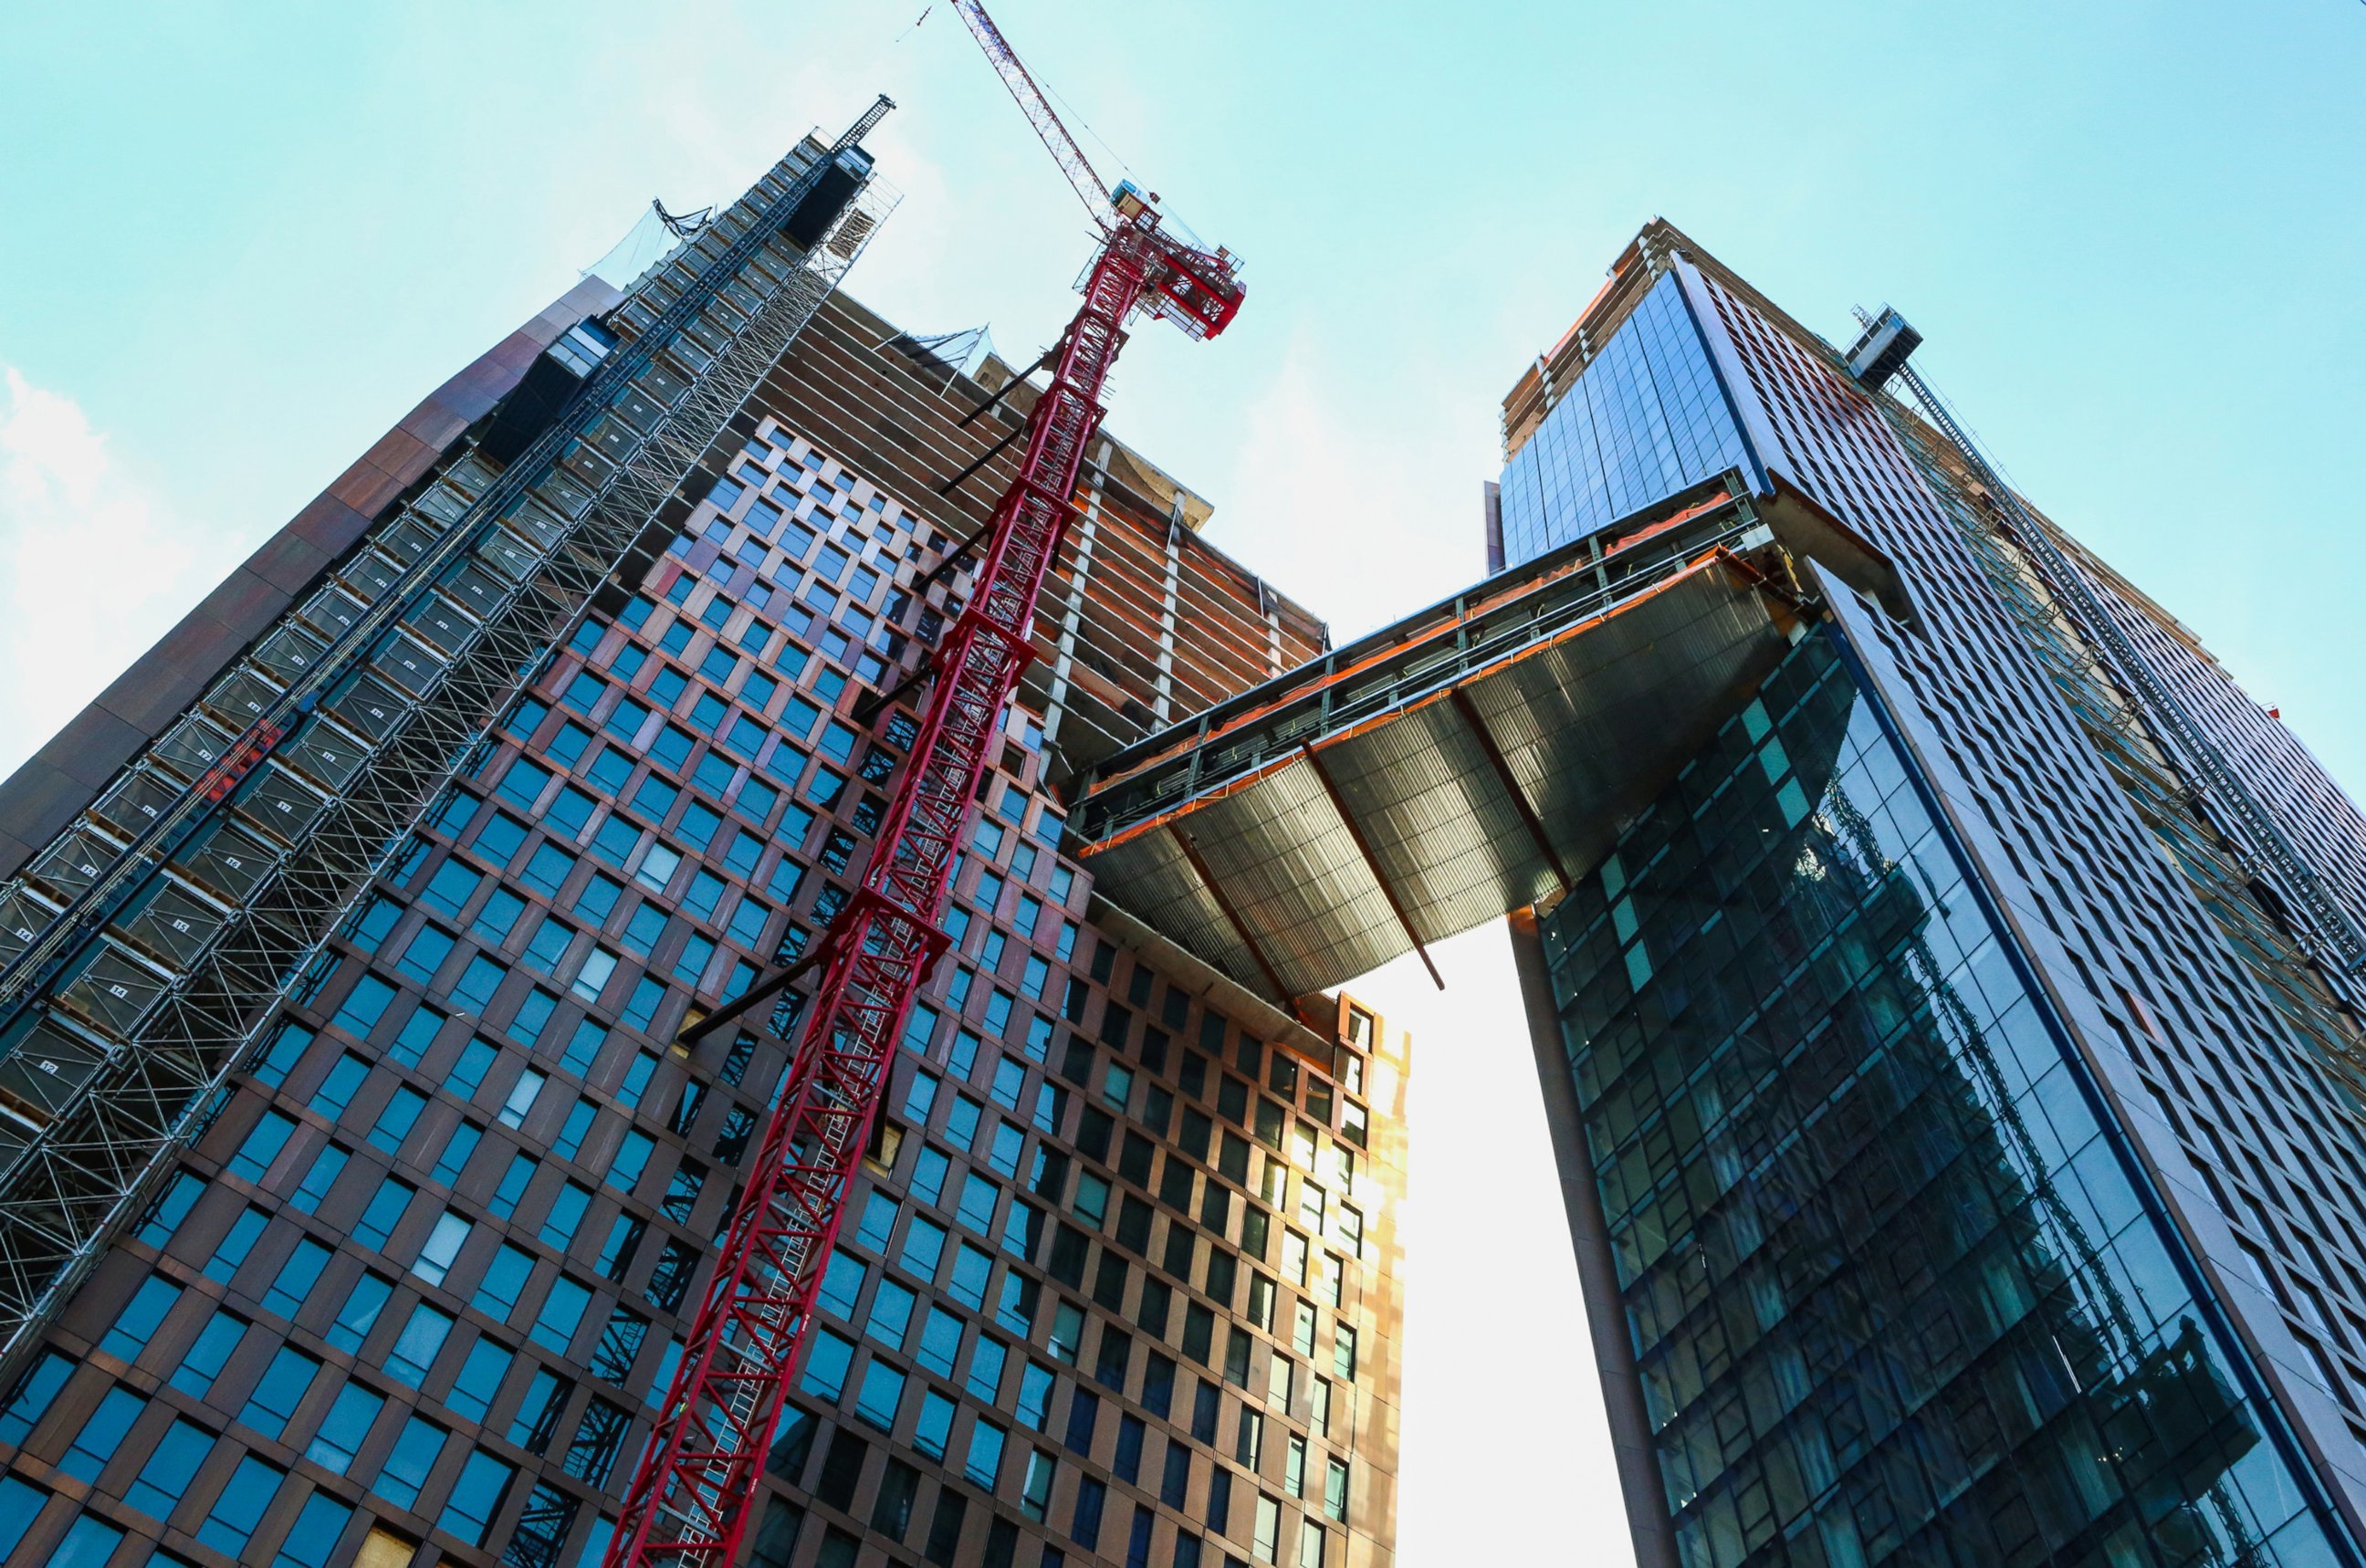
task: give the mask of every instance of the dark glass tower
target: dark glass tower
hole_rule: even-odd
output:
[[[2357,979],[2259,853],[2073,604],[1931,405],[1861,384],[1847,361],[1667,225],[1641,233],[1587,315],[1506,399],[1501,533],[1509,563],[1617,543],[1617,521],[1722,469],[1809,495],[1891,561],[1913,604],[1905,620],[1808,567],[1829,613],[1653,795],[1567,897],[1524,917],[1529,1001],[1639,1552],[1649,1564],[2359,1562],[2366,1479],[2366,1134]],[[2353,921],[2366,912],[2366,818],[2164,610],[2035,513],[2029,515]]]
[[[679,1030],[806,947],[848,896],[914,725],[907,703],[868,708],[958,607],[965,575],[921,576],[980,524],[1009,459],[949,487],[1020,415],[955,423],[1010,377],[818,288],[776,349],[747,359],[767,288],[810,254],[851,260],[876,206],[790,225],[553,467],[530,444],[586,364],[631,346],[712,257],[824,152],[810,142],[702,238],[623,295],[589,284],[442,390],[5,788],[6,913],[28,942],[166,800],[368,605],[403,606],[365,678],[323,698],[107,924],[80,975],[137,979],[130,998],[69,977],[6,1039],[1,1228],[22,1316],[0,1422],[0,1518],[22,1562],[546,1566],[596,1562],[784,1061],[795,1011],[679,1046]],[[1158,716],[1216,700],[1326,646],[1322,625],[1197,537],[1207,506],[1118,442],[1099,441],[1038,630],[1042,662],[1010,715],[955,890],[954,946],[922,996],[821,1302],[823,1320],[773,1449],[750,1552],[765,1566],[1385,1562],[1393,1510],[1403,1043],[1344,998],[1296,1013],[1265,1002],[1099,904],[1066,851],[1056,776]],[[116,1064],[187,1060],[186,1121],[122,1152],[120,1229],[94,1220],[77,1260],[39,1276],[43,1217],[26,1163],[134,1101]],[[357,751],[381,740],[355,692],[459,737],[460,776],[378,836],[330,843],[290,820],[344,811]],[[167,1027],[243,920],[323,931],[217,1066]],[[637,513],[606,502],[641,430],[706,398],[716,411],[693,468]],[[404,573],[519,464],[536,482],[458,569],[423,583]],[[482,633],[508,636],[468,707],[437,672]],[[486,608],[511,582],[542,608],[531,624]],[[742,355],[745,391],[713,385]]]

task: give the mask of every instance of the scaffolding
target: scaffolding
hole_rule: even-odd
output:
[[[2327,1066],[2366,1091],[2366,1058],[2346,1005],[2285,921],[2275,919],[2255,893],[2257,874],[2205,814],[2197,812],[2187,778],[2052,586],[2053,581],[1984,501],[1988,491],[1963,454],[1949,447],[1933,426],[1899,402],[1885,397],[1882,403],[1909,452],[1914,457],[2083,732],[2140,818],[2188,879],[2204,908],[2285,1021],[2313,1043]]]
[[[2266,886],[2282,905],[2302,912],[2291,933],[2302,948],[2340,975],[2355,976],[2366,969],[2366,932],[2223,752],[2207,729],[2138,649],[2082,570],[1995,470],[1945,403],[1899,355],[1882,378],[1900,383],[1911,393],[1917,410],[1961,455],[2000,530],[2040,577],[2054,604],[2068,618],[2107,677],[2186,781],[2192,795],[2218,821],[2227,852],[2247,870],[2249,881]],[[1887,310],[1866,327],[1868,341],[1898,315]]]
[[[884,96],[831,145],[809,138],[608,314],[607,329],[556,349],[585,370],[580,389],[506,466],[468,452],[366,537],[0,895],[0,1366],[37,1338],[181,1147],[201,1133],[224,1084],[283,1000],[326,978],[323,945],[575,622],[680,499],[701,459],[840,279],[895,201],[857,144],[892,105]]]

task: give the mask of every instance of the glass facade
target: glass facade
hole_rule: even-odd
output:
[[[1753,302],[1741,285],[1706,259],[1684,276],[1731,351],[1730,382],[1762,414],[1772,446],[1765,458],[1892,557],[1920,600],[1920,625],[1910,632],[1845,601],[1833,607],[1870,660],[1887,665],[1886,687],[1932,739],[1957,817],[1987,829],[1982,874],[2021,915],[2049,984],[2070,1010],[2084,1050],[2109,1068],[2107,1088],[2157,1168],[2289,1420],[2307,1432],[2319,1474],[2349,1520],[2348,1560],[2360,1560],[2366,1518],[2366,1094],[2351,1064],[2366,1056],[2357,978],[2306,961],[2230,863],[2223,839],[2159,752],[2127,742],[2144,726],[2096,674],[2096,660],[2032,593],[2029,576],[1915,431],[1852,385],[1827,348]],[[2366,818],[2184,629],[2098,568],[2093,580],[2146,647],[2156,671],[2214,717],[2228,758],[2338,886],[2366,862]]]
[[[353,910],[131,1232],[114,1246],[0,1402],[0,1527],[47,1562],[568,1567],[598,1562],[783,1067],[794,1004],[765,1032],[724,1031],[685,1049],[677,1030],[804,950],[849,897],[917,721],[905,705],[854,716],[952,607],[910,587],[949,537],[768,408],[794,393],[868,431],[896,387],[896,419],[952,440],[942,389],[883,353],[842,374],[776,380],[715,457],[712,486],[617,613],[586,619]],[[769,1568],[893,1562],[1056,1568],[1065,1563],[1340,1565],[1391,1534],[1400,1053],[1382,1052],[1371,1015],[1342,1004],[1336,1037],[1207,1004],[1205,978],[1159,970],[1096,927],[1044,774],[1041,717],[1014,707],[986,781],[947,921],[954,943],[918,1004],[820,1299],[813,1346],[771,1453],[748,1559]],[[810,331],[865,355],[888,333],[834,299]],[[464,455],[419,503],[446,507],[487,475]],[[1237,625],[1205,619],[1261,656],[1272,632],[1252,596]]]
[[[1932,811],[1932,795],[1826,629],[1808,637],[1540,928],[1591,1169],[1638,1367],[1662,1499],[1684,1568],[1755,1563],[2313,1563],[2336,1560],[2272,1425],[2228,1354],[2219,1313],[2197,1308],[2168,1222],[2132,1179],[2124,1144],[2102,1125],[2082,1073]]]
[[[1503,472],[1501,503],[1506,563],[1515,566],[1708,477],[1751,464],[1742,436],[1677,280],[1672,274],[1662,276],[1560,399]]]

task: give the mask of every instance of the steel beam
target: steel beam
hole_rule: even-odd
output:
[[[1573,888],[1574,882],[1486,725],[1462,687],[1456,687],[1449,694],[1451,703],[1493,768],[1504,790],[1516,810],[1535,843],[1558,879],[1565,895]]]
[[[1241,942],[1246,948],[1277,998],[1296,1016],[1296,1000],[1222,889],[1220,883],[1200,854],[1189,835],[1177,827],[1169,829],[1186,858]]]
[[[1436,989],[1445,990],[1443,980],[1397,894],[1388,879],[1361,829],[1350,812],[1344,798],[1311,743],[1301,742],[1300,749],[1307,763],[1323,788],[1368,868],[1375,883],[1429,974]]]

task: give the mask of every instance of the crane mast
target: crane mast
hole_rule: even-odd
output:
[[[1083,287],[1084,300],[1050,366],[1050,382],[1029,413],[1017,476],[996,507],[970,597],[933,656],[934,683],[860,886],[815,949],[816,987],[776,1104],[652,1434],[634,1473],[606,1561],[614,1568],[719,1568],[734,1560],[784,1396],[809,1337],[814,1303],[892,1062],[920,985],[950,942],[941,927],[952,874],[1001,714],[1030,660],[1035,604],[1071,514],[1084,459],[1102,417],[1102,389],[1135,313],[1168,319],[1195,339],[1221,333],[1243,298],[1234,257],[1179,242],[1162,229],[1154,197],[1105,188],[981,6],[962,0],[956,6],[1102,229],[1104,242]]]

